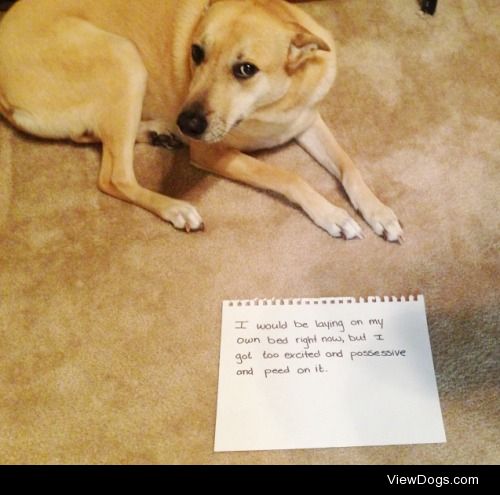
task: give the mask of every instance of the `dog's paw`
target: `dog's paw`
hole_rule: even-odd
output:
[[[204,224],[201,217],[195,207],[186,202],[180,201],[176,201],[171,205],[162,211],[160,216],[165,220],[171,223],[176,229],[188,232],[195,231],[204,231]]]
[[[184,145],[175,135],[170,133],[168,134],[160,134],[154,131],[149,131],[149,141],[152,146],[162,147],[171,150],[182,148]]]
[[[341,237],[347,240],[349,240],[357,238],[362,239],[364,238],[361,227],[358,224],[346,211],[328,203],[328,207],[322,207],[322,211],[315,215],[311,215],[311,216],[316,224],[328,232],[332,236],[337,238]]]
[[[373,209],[363,214],[364,218],[374,231],[378,235],[390,242],[397,242],[401,244],[404,240],[402,226],[392,209],[380,202]]]

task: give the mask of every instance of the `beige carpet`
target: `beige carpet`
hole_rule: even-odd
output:
[[[138,145],[135,166],[143,184],[196,203],[206,222],[207,232],[191,235],[178,232],[149,213],[101,194],[95,187],[99,163],[99,148],[40,141],[22,135],[0,122],[0,463],[499,463],[498,347],[500,75],[500,7],[497,0],[440,0],[436,17],[421,16],[414,0],[339,0],[315,2],[305,7],[333,30],[338,41],[339,75],[335,88],[323,105],[324,116],[360,166],[368,182],[403,220],[407,242],[402,246],[390,244],[376,237],[363,222],[366,240],[348,242],[331,238],[312,224],[305,215],[277,197],[190,169],[185,152],[173,157],[168,151]],[[221,301],[226,298],[394,295],[424,293],[435,365],[448,443],[431,445],[213,454],[213,444],[217,391]],[[335,181],[294,144],[262,155],[271,163],[300,172],[331,200],[353,212]]]

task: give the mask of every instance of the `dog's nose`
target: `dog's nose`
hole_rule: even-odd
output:
[[[188,109],[182,112],[179,116],[177,121],[177,125],[184,134],[194,138],[198,138],[204,133],[208,126],[208,122],[202,110],[196,108],[194,109]]]

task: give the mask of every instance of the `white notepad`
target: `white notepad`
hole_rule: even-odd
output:
[[[408,298],[373,297],[368,299],[338,298],[237,301],[224,301],[223,310],[215,446],[215,451],[237,451],[433,443],[446,442],[427,327],[424,297]]]

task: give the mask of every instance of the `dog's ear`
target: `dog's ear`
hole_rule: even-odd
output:
[[[330,52],[331,48],[325,41],[302,26],[296,23],[291,23],[294,31],[289,50],[286,68],[289,73],[293,73],[306,62],[316,56],[318,51],[323,51]]]

